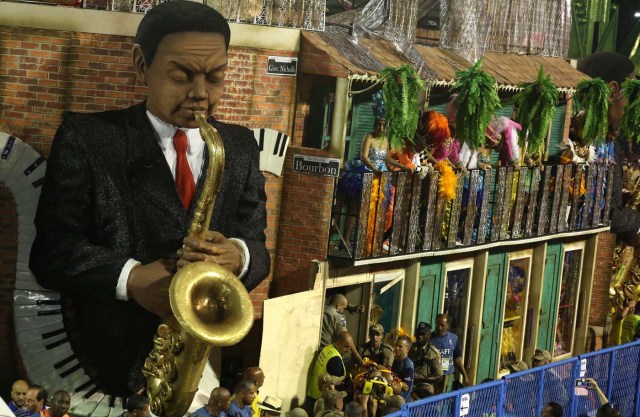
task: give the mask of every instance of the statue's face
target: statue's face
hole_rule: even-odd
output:
[[[182,32],[168,35],[161,39],[151,65],[146,65],[141,51],[137,45],[134,49],[134,63],[137,75],[149,88],[146,106],[151,113],[168,123],[181,127],[192,128],[198,127],[193,114],[198,112],[212,115],[217,102],[223,94],[224,78],[228,60],[224,37],[218,33]]]

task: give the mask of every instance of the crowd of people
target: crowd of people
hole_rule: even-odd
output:
[[[449,317],[445,314],[437,315],[434,333],[431,324],[424,322],[418,324],[412,337],[401,329],[385,334],[383,326],[374,322],[369,327],[369,340],[356,348],[347,327],[344,311],[363,311],[359,306],[350,306],[345,295],[335,294],[325,306],[320,350],[311,365],[307,387],[306,411],[315,417],[334,417],[326,414],[335,414],[341,416],[342,405],[346,401],[359,409],[363,417],[380,417],[397,411],[406,403],[471,385],[464,366],[458,335],[449,331]],[[552,368],[545,369],[545,379],[548,385],[549,398],[545,398],[542,416],[563,416],[562,407],[558,402],[549,401],[552,397],[564,404],[569,403],[569,394],[565,389],[563,380]],[[597,393],[602,405],[597,415],[601,417],[618,415],[619,411],[611,406],[594,379],[586,378],[586,388],[591,388]],[[531,367],[545,366],[553,361],[549,351],[537,348],[530,359]],[[515,373],[527,370],[529,365],[520,359],[506,364],[507,371]],[[488,378],[481,383],[489,382],[494,379]],[[354,350],[358,354],[350,355]]]

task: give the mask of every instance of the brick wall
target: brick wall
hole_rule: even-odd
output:
[[[603,233],[599,235],[596,251],[596,256],[594,278],[592,287],[591,306],[589,313],[589,325],[596,326],[605,326],[607,315],[608,310],[609,288],[611,277],[611,264],[616,241],[616,235],[611,233]]]
[[[131,66],[130,54],[133,43],[132,37],[0,26],[0,131],[10,133],[28,143],[45,156],[49,153],[52,139],[65,111],[92,112],[126,107],[137,103],[145,97],[146,88],[136,82]],[[232,46],[229,51],[229,66],[224,96],[220,100],[217,112],[220,120],[244,125],[248,127],[269,127],[291,135],[292,131],[294,93],[296,77],[266,76],[266,64],[268,55],[295,56],[295,52]],[[3,228],[0,242],[2,254],[0,261],[0,330],[9,336],[0,347],[0,376],[11,375],[12,363],[6,358],[12,356],[11,347],[15,342],[7,326],[11,326],[11,299],[15,276],[16,243],[13,247],[6,242],[17,242],[17,228]],[[265,173],[268,202],[267,246],[274,258],[282,179]],[[16,225],[15,206],[8,191],[2,191],[0,197],[1,222]],[[251,293],[258,319],[262,314],[262,302],[269,295],[270,277]]]
[[[330,218],[335,178],[297,173],[293,173],[293,154],[299,154],[317,156],[328,156],[327,152],[309,148],[294,147],[289,149],[285,162],[284,168],[280,216],[277,234],[278,247],[276,253],[276,262],[274,275],[272,295],[282,295],[295,293],[309,289],[309,278],[311,261],[316,260],[322,261],[326,260]]]

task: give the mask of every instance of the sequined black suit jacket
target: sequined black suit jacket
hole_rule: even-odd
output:
[[[191,216],[182,207],[170,169],[158,144],[155,133],[146,115],[145,103],[127,109],[93,114],[67,114],[54,139],[35,221],[37,234],[31,253],[30,267],[42,287],[62,292],[65,315],[65,326],[71,336],[72,345],[98,384],[108,393],[121,394],[138,388],[144,383],[140,373],[142,363],[150,349],[158,319],[131,300],[127,302],[115,300],[116,283],[126,260],[133,258],[144,264],[162,258],[173,258],[186,233]],[[225,147],[225,169],[210,228],[225,235],[244,239],[250,251],[250,267],[243,281],[248,290],[255,288],[269,273],[270,261],[265,242],[266,221],[264,179],[259,169],[259,151],[251,132],[243,127],[211,121],[221,133]],[[198,191],[203,187],[200,179]]]

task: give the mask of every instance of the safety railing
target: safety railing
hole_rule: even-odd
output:
[[[453,198],[446,198],[440,190],[441,178],[438,171],[432,171],[425,176],[403,172],[375,174],[370,172],[343,172],[336,190],[332,213],[332,227],[329,242],[329,256],[361,261],[426,252],[449,250],[481,245],[498,245],[502,242],[526,239],[538,239],[542,236],[595,229],[609,225],[609,211],[613,170],[602,164],[571,164],[567,165],[548,165],[543,168],[504,168],[459,172],[452,183]]]
[[[498,381],[489,382],[440,395],[405,404],[400,411],[391,415],[395,417],[468,417],[535,417],[540,416],[543,406],[550,402],[557,402],[563,409],[563,417],[595,415],[596,411],[601,405],[594,390],[582,391],[587,395],[576,395],[575,385],[578,378],[594,378],[607,397],[612,407],[619,409],[624,417],[632,417],[640,415],[640,341],[609,348],[509,375]]]

